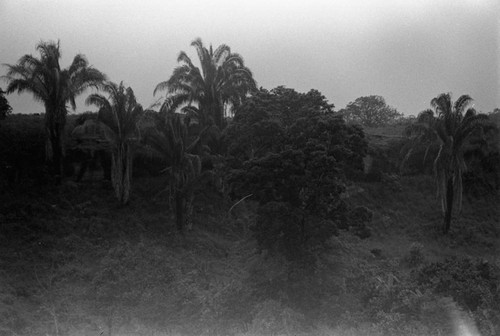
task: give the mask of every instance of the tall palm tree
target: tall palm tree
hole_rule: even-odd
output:
[[[8,81],[7,93],[12,93],[16,91],[20,94],[25,91],[32,93],[35,100],[42,102],[45,107],[45,126],[48,137],[46,157],[53,162],[53,172],[56,177],[56,181],[60,181],[62,173],[63,152],[63,132],[66,120],[68,102],[76,110],[76,97],[92,86],[96,87],[107,78],[104,74],[89,65],[85,56],[81,54],[75,56],[71,65],[65,69],[60,68],[59,59],[61,58],[60,43],[40,41],[35,48],[40,54],[40,58],[30,55],[23,55],[15,65],[6,65],[8,69],[7,74],[3,78]]]
[[[137,125],[143,111],[142,106],[137,103],[133,90],[129,87],[126,89],[122,82],[118,85],[112,82],[105,82],[102,86],[102,90],[108,94],[107,98],[100,94],[93,94],[88,97],[86,101],[86,105],[94,105],[100,108],[98,114],[98,118],[105,137],[111,147],[112,157],[111,179],[117,199],[123,204],[128,203],[130,194],[132,169],[133,151],[133,147],[138,141],[138,132]]]
[[[184,228],[186,221],[189,226],[192,210],[192,204],[194,197],[194,190],[201,176],[201,158],[196,153],[200,151],[200,138],[199,136],[194,139],[189,139],[187,127],[179,114],[173,113],[161,114],[155,128],[145,134],[144,140],[152,149],[166,160],[167,164],[165,171],[168,176],[168,189],[176,218],[176,225],[179,232],[183,233]]]
[[[444,93],[431,100],[431,109],[421,112],[417,118],[417,122],[412,127],[411,132],[414,138],[427,142],[432,139],[439,142],[439,150],[434,161],[434,171],[437,187],[437,192],[442,204],[443,218],[443,232],[447,233],[450,229],[453,209],[455,203],[461,211],[463,189],[462,176],[467,168],[464,158],[464,153],[469,137],[482,126],[483,122],[489,119],[485,114],[477,114],[473,108],[468,108],[473,99],[467,95],[462,95],[453,103],[450,93]]]
[[[180,52],[177,60],[180,65],[174,69],[173,73],[169,79],[158,84],[154,91],[154,95],[159,91],[167,90],[169,97],[166,101],[170,108],[174,110],[183,105],[188,104],[188,112],[195,116],[203,127],[213,124],[222,130],[224,123],[225,110],[240,104],[251,91],[256,90],[256,83],[250,70],[244,65],[244,61],[241,55],[232,52],[229,46],[222,44],[214,51],[211,46],[207,49],[199,38],[190,43],[196,48],[201,68],[196,67],[190,58],[184,51]],[[196,102],[197,108],[191,104]]]

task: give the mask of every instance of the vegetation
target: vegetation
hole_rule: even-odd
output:
[[[66,122],[67,106],[69,102],[74,110],[76,107],[75,98],[91,86],[96,86],[105,79],[105,75],[89,65],[87,60],[83,54],[76,55],[71,65],[65,69],[61,69],[59,62],[61,55],[59,42],[42,42],[35,47],[40,54],[39,58],[27,54],[20,58],[16,65],[7,65],[8,71],[4,79],[8,81],[7,93],[16,92],[21,93],[25,91],[32,93],[35,100],[43,102],[45,109],[45,126],[48,140],[47,145],[47,157],[53,161],[53,172],[58,182],[62,175],[64,149],[63,138],[63,133]]]
[[[98,112],[64,117],[65,126],[61,131],[67,151],[62,161],[66,178],[58,187],[50,182],[44,159],[46,115],[9,115],[2,122],[0,139],[0,256],[0,336],[63,335],[356,335],[455,335],[458,328],[468,328],[468,333],[489,336],[500,334],[499,262],[498,258],[500,182],[498,111],[482,116],[467,108],[470,98],[462,95],[454,104],[447,93],[432,100],[433,111],[425,111],[415,119],[383,121],[382,126],[370,127],[347,121],[317,89],[302,93],[291,88],[257,89],[239,57],[223,45],[213,52],[195,40],[202,67],[194,67],[184,52],[179,58],[181,64],[169,81],[158,85],[157,90],[167,89],[167,98],[158,111],[142,109],[131,88],[108,81],[99,83],[100,93],[91,94],[86,102],[99,108]],[[431,157],[435,155],[434,168],[446,209],[444,216],[446,235],[435,228],[444,222],[434,198]],[[452,205],[463,203],[461,214],[450,227]],[[217,88],[222,90],[207,98],[208,91]],[[224,118],[229,108],[233,118]]]
[[[226,131],[226,139],[230,145],[229,152],[235,156],[234,167],[229,178],[236,196],[241,197],[250,194],[261,204],[255,229],[257,241],[266,248],[282,250],[290,257],[300,256],[305,250],[328,240],[337,230],[337,223],[345,213],[346,207],[339,197],[344,190],[346,182],[345,172],[362,171],[362,157],[366,148],[361,130],[353,126],[346,126],[341,118],[333,114],[331,107],[319,92],[312,90],[306,94],[299,94],[295,90],[279,87],[269,92],[262,90],[246,101],[235,113],[235,118]]]
[[[11,113],[12,109],[4,95],[5,93],[0,87],[0,120],[5,119],[6,116]]]
[[[88,105],[95,105],[99,107],[98,119],[102,128],[104,136],[111,148],[112,156],[112,161],[111,178],[116,197],[123,204],[128,203],[130,195],[133,155],[133,146],[139,142],[138,135],[137,125],[143,111],[141,105],[137,103],[133,90],[129,87],[126,89],[122,82],[118,85],[112,82],[107,82],[102,85],[102,91],[108,93],[109,97],[98,94],[93,94],[88,97],[86,101]]]
[[[403,114],[398,112],[396,109],[386,104],[385,99],[380,96],[373,95],[369,96],[358,97],[354,102],[350,102],[345,108],[338,112],[343,115],[344,119],[349,123],[351,122],[358,123],[364,126],[371,127],[376,127],[385,125],[392,123],[401,118],[402,118]]]
[[[419,115],[416,123],[411,128],[416,132],[416,136],[421,138],[425,141],[439,141],[440,147],[434,162],[434,171],[436,180],[438,196],[440,197],[444,217],[443,228],[444,233],[448,233],[451,223],[453,206],[455,202],[460,210],[462,203],[463,188],[462,177],[466,169],[464,153],[467,142],[471,135],[481,127],[481,123],[488,119],[486,115],[478,114],[472,108],[466,109],[472,100],[468,95],[461,96],[454,104],[451,99],[451,94],[442,94],[430,101],[434,110],[426,110]]]
[[[157,153],[164,158],[168,165],[165,171],[168,177],[168,186],[170,198],[169,203],[172,204],[176,217],[177,230],[183,234],[185,223],[185,214],[188,218],[188,225],[191,226],[192,204],[194,196],[194,190],[201,176],[201,160],[199,155],[195,154],[199,149],[199,144],[200,138],[198,137],[189,143],[187,127],[178,114],[171,113],[163,117],[159,117],[155,128],[147,133],[144,141]]]
[[[256,84],[251,71],[244,65],[244,61],[241,55],[232,52],[229,46],[222,44],[214,51],[211,45],[208,49],[203,45],[202,40],[198,38],[190,44],[196,48],[201,68],[195,66],[190,58],[184,51],[180,52],[177,60],[180,64],[167,81],[162,82],[157,85],[154,92],[166,90],[169,95],[163,104],[168,104],[169,108],[174,110],[184,104],[188,104],[190,113],[195,116],[199,123],[204,126],[215,125],[221,130],[224,126],[225,113],[227,109],[241,104],[247,94],[255,90]],[[193,101],[199,105],[196,107],[192,106]]]

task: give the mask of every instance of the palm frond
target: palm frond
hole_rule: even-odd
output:
[[[462,95],[455,101],[453,109],[462,115],[466,108],[473,100],[469,95],[468,95]]]
[[[182,51],[177,58],[179,65],[173,71],[169,79],[158,84],[154,92],[166,90],[169,95],[180,97],[175,99],[184,103],[196,102],[198,106],[198,118],[204,126],[214,122],[221,128],[223,124],[224,112],[227,105],[238,106],[248,94],[256,90],[257,85],[250,70],[244,66],[243,58],[239,55],[232,53],[230,48],[226,45],[222,44],[214,50],[211,46],[207,49],[199,37],[190,44],[195,48],[201,66],[196,68],[186,53]]]
[[[19,67],[26,69],[32,69],[33,72],[33,70],[38,68],[43,67],[43,63],[38,59],[30,54],[28,56],[28,54],[21,57],[18,62]]]
[[[157,95],[155,94],[160,91],[164,91],[168,89],[169,85],[168,81],[165,81],[158,83],[153,92],[153,95]]]
[[[230,54],[231,56],[231,51],[230,47],[224,44],[221,44],[215,51],[213,54],[213,56],[215,63],[221,65],[226,59]]]
[[[178,56],[177,61],[179,63],[184,63],[190,68],[195,68],[194,63],[193,65],[192,61],[188,55],[183,51],[181,51]]]
[[[109,102],[103,95],[99,94],[91,94],[86,98],[85,103],[87,105],[94,105],[100,108],[111,109]]]
[[[68,69],[69,73],[73,74],[74,73],[81,69],[88,67],[88,62],[85,56],[81,54],[77,54],[74,58],[72,63]]]

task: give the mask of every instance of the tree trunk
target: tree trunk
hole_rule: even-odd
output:
[[[211,105],[211,114],[214,120],[215,125],[222,131],[224,122],[224,115],[221,104],[220,103],[216,97],[214,97],[212,102]]]
[[[47,148],[46,157],[50,163],[51,172],[55,179],[55,183],[58,185],[62,182],[63,174],[63,160],[64,156],[63,147],[63,135],[66,119],[66,109],[65,105],[59,106],[53,106],[47,103],[45,105],[45,126],[47,134],[49,148]]]
[[[443,226],[443,232],[444,234],[448,233],[449,230],[451,225],[452,211],[453,206],[454,194],[453,178],[451,177],[450,177],[447,182],[446,191],[446,196],[445,203],[446,205],[444,221]]]
[[[122,178],[121,176],[123,169],[122,171],[122,167],[121,152],[119,148],[113,152],[112,155],[112,164],[111,179],[115,194],[115,195],[119,201],[120,200],[122,191],[121,192],[122,188],[121,182]]]
[[[52,173],[55,179],[56,186],[57,185],[61,184],[63,172],[63,156],[62,143],[61,132],[57,123],[54,127],[49,130],[49,139],[51,147],[52,153]]]
[[[131,153],[130,146],[126,145],[125,144],[123,162],[122,184],[122,188],[121,203],[124,204],[124,205],[128,203],[130,195],[131,183],[130,185],[131,175],[131,166],[132,168]]]
[[[193,208],[194,196],[193,192],[189,192],[187,198],[186,196],[185,204],[186,222],[187,230],[191,232],[193,224],[192,218],[193,212]]]
[[[181,192],[177,191],[176,190],[175,201],[176,202],[175,207],[176,223],[179,233],[183,234],[184,218],[184,198]]]
[[[131,152],[129,145],[123,145],[118,147],[112,155],[112,182],[115,194],[120,203],[124,205],[128,203],[130,194],[130,178],[132,165]]]

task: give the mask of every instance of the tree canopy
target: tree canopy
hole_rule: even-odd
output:
[[[235,116],[224,132],[225,139],[228,147],[228,153],[243,159],[247,159],[262,156],[269,152],[275,152],[280,150],[290,136],[286,134],[299,119],[320,118],[324,116],[326,120],[331,120],[334,105],[329,103],[319,91],[313,89],[306,93],[300,93],[290,88],[280,86],[271,90],[261,89],[256,92],[235,110]]]
[[[256,89],[256,84],[251,71],[245,64],[242,56],[232,52],[229,46],[223,44],[213,50],[212,45],[207,49],[199,38],[190,43],[197,51],[200,67],[196,67],[186,52],[181,51],[177,59],[179,66],[175,68],[170,78],[166,81],[159,83],[154,90],[155,94],[160,91],[167,90],[167,98],[163,104],[174,110],[187,104],[189,112],[204,126],[214,124],[221,130],[224,126],[224,119],[226,110],[239,105],[243,102],[248,94]],[[192,105],[195,102],[197,106]]]
[[[339,111],[344,117],[347,122],[351,122],[358,123],[364,126],[373,127],[381,126],[397,120],[397,118],[402,117],[402,113],[400,113],[394,108],[386,104],[385,100],[382,96],[372,95],[370,96],[364,96],[357,98],[354,102],[350,102],[345,108]]]
[[[38,58],[28,54],[21,57],[15,65],[7,65],[7,74],[3,78],[7,80],[8,84],[6,92],[11,93],[16,92],[21,93],[25,91],[32,93],[35,100],[43,103],[45,107],[45,124],[48,137],[47,156],[53,160],[53,171],[55,176],[60,178],[62,171],[63,144],[62,133],[66,123],[67,107],[68,102],[74,110],[76,106],[76,97],[92,86],[97,87],[106,77],[102,72],[90,66],[85,56],[81,54],[76,55],[68,68],[62,69],[59,62],[61,56],[60,43],[40,41],[35,48],[41,56]]]
[[[230,174],[229,179],[235,194],[242,197],[250,193],[261,204],[256,231],[257,240],[265,249],[280,250],[290,257],[298,256],[306,249],[325,241],[336,232],[336,222],[345,209],[340,197],[344,187],[346,174],[363,170],[362,158],[366,151],[366,142],[362,130],[357,126],[347,126],[341,116],[333,114],[332,107],[318,91],[312,90],[307,93],[299,93],[292,89],[279,87],[270,91],[261,89],[237,109],[233,120],[225,131],[225,140],[228,145],[228,153],[238,162]]]

